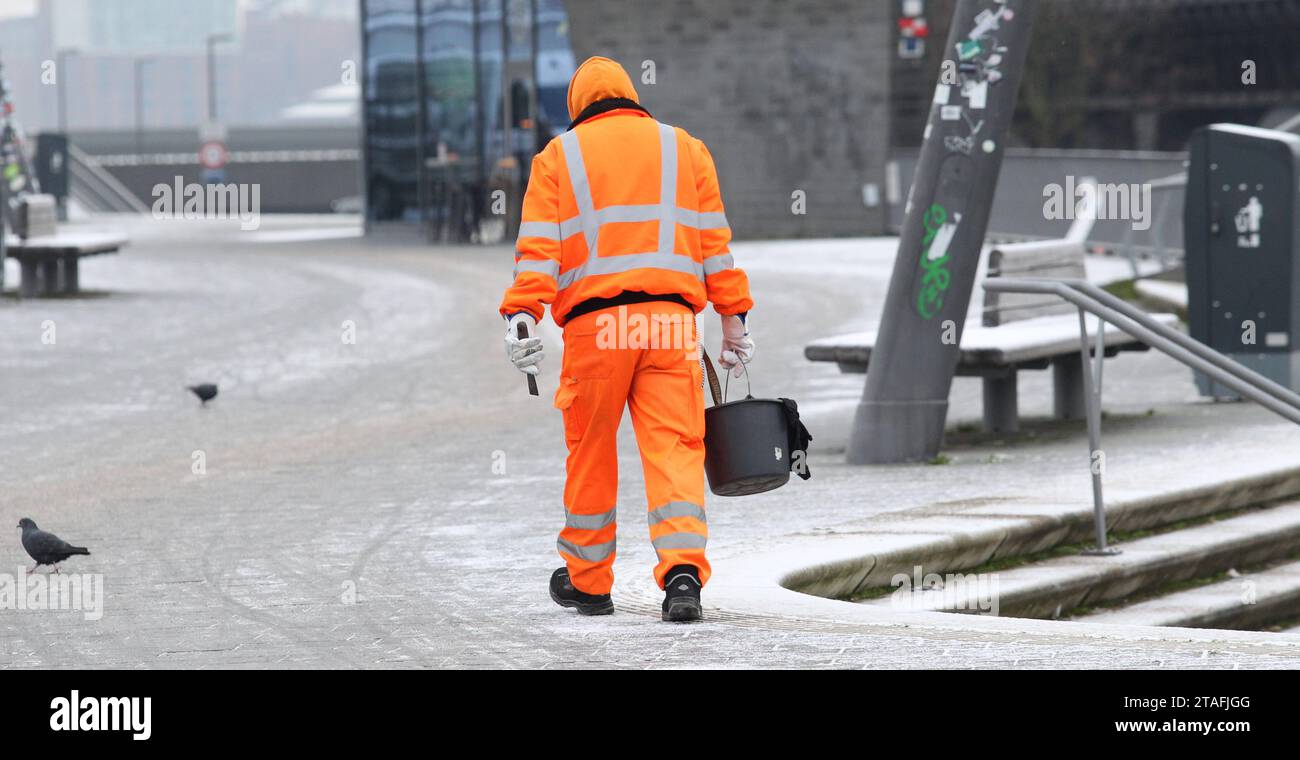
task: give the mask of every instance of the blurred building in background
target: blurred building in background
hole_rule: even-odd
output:
[[[365,0],[361,3],[364,59],[364,155],[367,216],[372,220],[419,220],[430,226],[435,238],[462,240],[505,236],[514,224],[532,156],[567,125],[566,86],[575,66],[568,35],[569,21],[562,0]],[[484,233],[484,222],[496,222],[497,229]],[[505,214],[488,214],[493,203]]]
[[[730,221],[741,234],[766,237],[857,234],[884,229],[881,189],[887,146],[887,79],[862,74],[888,70],[892,17],[888,4],[840,0],[793,0],[781,3],[718,0],[705,4],[683,0],[648,3],[614,3],[591,0],[366,0],[362,3],[365,61],[365,156],[368,217],[373,220],[421,220],[441,239],[510,239],[532,154],[568,125],[565,91],[576,61],[598,54],[616,58],[629,70],[648,109],[660,120],[681,126],[707,142],[719,166]],[[506,214],[491,213],[494,192],[508,201]]]
[[[12,89],[18,118],[34,145],[40,134],[62,131],[69,135],[72,196],[87,211],[118,211],[134,205],[128,195],[146,203],[158,183],[197,182],[215,176],[198,165],[199,145],[214,134],[223,135],[230,159],[220,175],[232,182],[261,184],[263,210],[270,212],[320,212],[360,208],[360,44],[358,0],[6,0],[0,4],[0,57]],[[120,186],[124,193],[90,192],[91,187]]]
[[[134,130],[138,116],[144,130],[197,126],[207,119],[207,47],[209,36],[221,37],[214,45],[217,110],[223,122],[236,125],[270,125],[279,121],[284,110],[312,98],[319,89],[343,83],[355,70],[359,53],[357,0],[35,0],[28,14],[0,16],[0,51],[28,132],[55,129],[59,124],[57,87],[46,74],[55,63],[68,89],[64,121],[69,131]],[[360,97],[355,76],[351,76],[354,97]]]

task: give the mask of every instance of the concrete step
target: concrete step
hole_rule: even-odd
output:
[[[1078,617],[1078,621],[1117,624],[1249,630],[1257,630],[1275,621],[1284,621],[1300,616],[1300,560],[1214,583],[1173,593],[1116,609],[1105,610]]]
[[[1111,556],[1067,556],[974,577],[968,573],[945,580],[948,588],[922,588],[896,592],[865,604],[929,610],[987,612],[1014,617],[1057,618],[1077,608],[1125,598],[1137,593],[1154,591],[1164,584],[1212,576],[1230,569],[1286,559],[1300,549],[1300,502],[1292,502],[1201,525],[1120,544],[1122,554]]]

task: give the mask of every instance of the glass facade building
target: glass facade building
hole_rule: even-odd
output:
[[[575,64],[569,43],[567,18],[562,0],[365,0],[361,2],[364,64],[363,105],[366,212],[368,222],[397,221],[424,224],[431,239],[450,241],[490,241],[511,238],[517,228],[520,204],[533,154],[568,126],[566,92]]]

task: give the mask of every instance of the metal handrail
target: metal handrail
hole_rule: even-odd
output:
[[[985,289],[1002,292],[1045,293],[1057,294],[1083,311],[1088,311],[1197,371],[1204,373],[1229,388],[1300,425],[1300,396],[1284,387],[1176,330],[1162,324],[1127,304],[1117,308],[1118,299],[1094,285],[1077,280],[1023,279],[991,278],[984,283]]]
[[[1054,294],[1075,305],[1079,312],[1081,355],[1084,366],[1084,387],[1087,409],[1090,451],[1090,467],[1093,476],[1094,510],[1098,545],[1095,553],[1110,554],[1116,552],[1107,548],[1104,503],[1102,494],[1101,469],[1097,464],[1100,451],[1100,433],[1101,367],[1104,360],[1105,323],[1110,322],[1126,333],[1290,421],[1300,424],[1300,395],[1233,360],[1185,334],[1155,320],[1148,314],[1091,283],[1077,279],[990,278],[983,283],[986,291],[1017,293]],[[1090,354],[1085,318],[1087,312],[1098,318],[1095,353]]]
[[[123,212],[150,213],[150,208],[146,205],[113,175],[101,167],[95,159],[69,143],[68,150],[70,175],[74,173],[80,177],[80,183],[87,186],[98,183],[97,187],[89,189],[114,211]]]
[[[1181,331],[1167,327],[1136,306],[1120,298],[1091,282],[1076,279],[1063,281],[1071,287],[1099,301],[1129,318],[1166,336],[1178,345],[1227,372],[1235,374],[1243,380],[1295,408],[1300,410],[1300,394],[1237,362]]]

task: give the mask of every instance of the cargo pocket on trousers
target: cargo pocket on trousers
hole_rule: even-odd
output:
[[[575,443],[581,439],[586,426],[586,416],[583,410],[585,405],[581,403],[579,390],[581,381],[571,377],[562,376],[554,396],[554,407],[562,411],[566,442]]]

